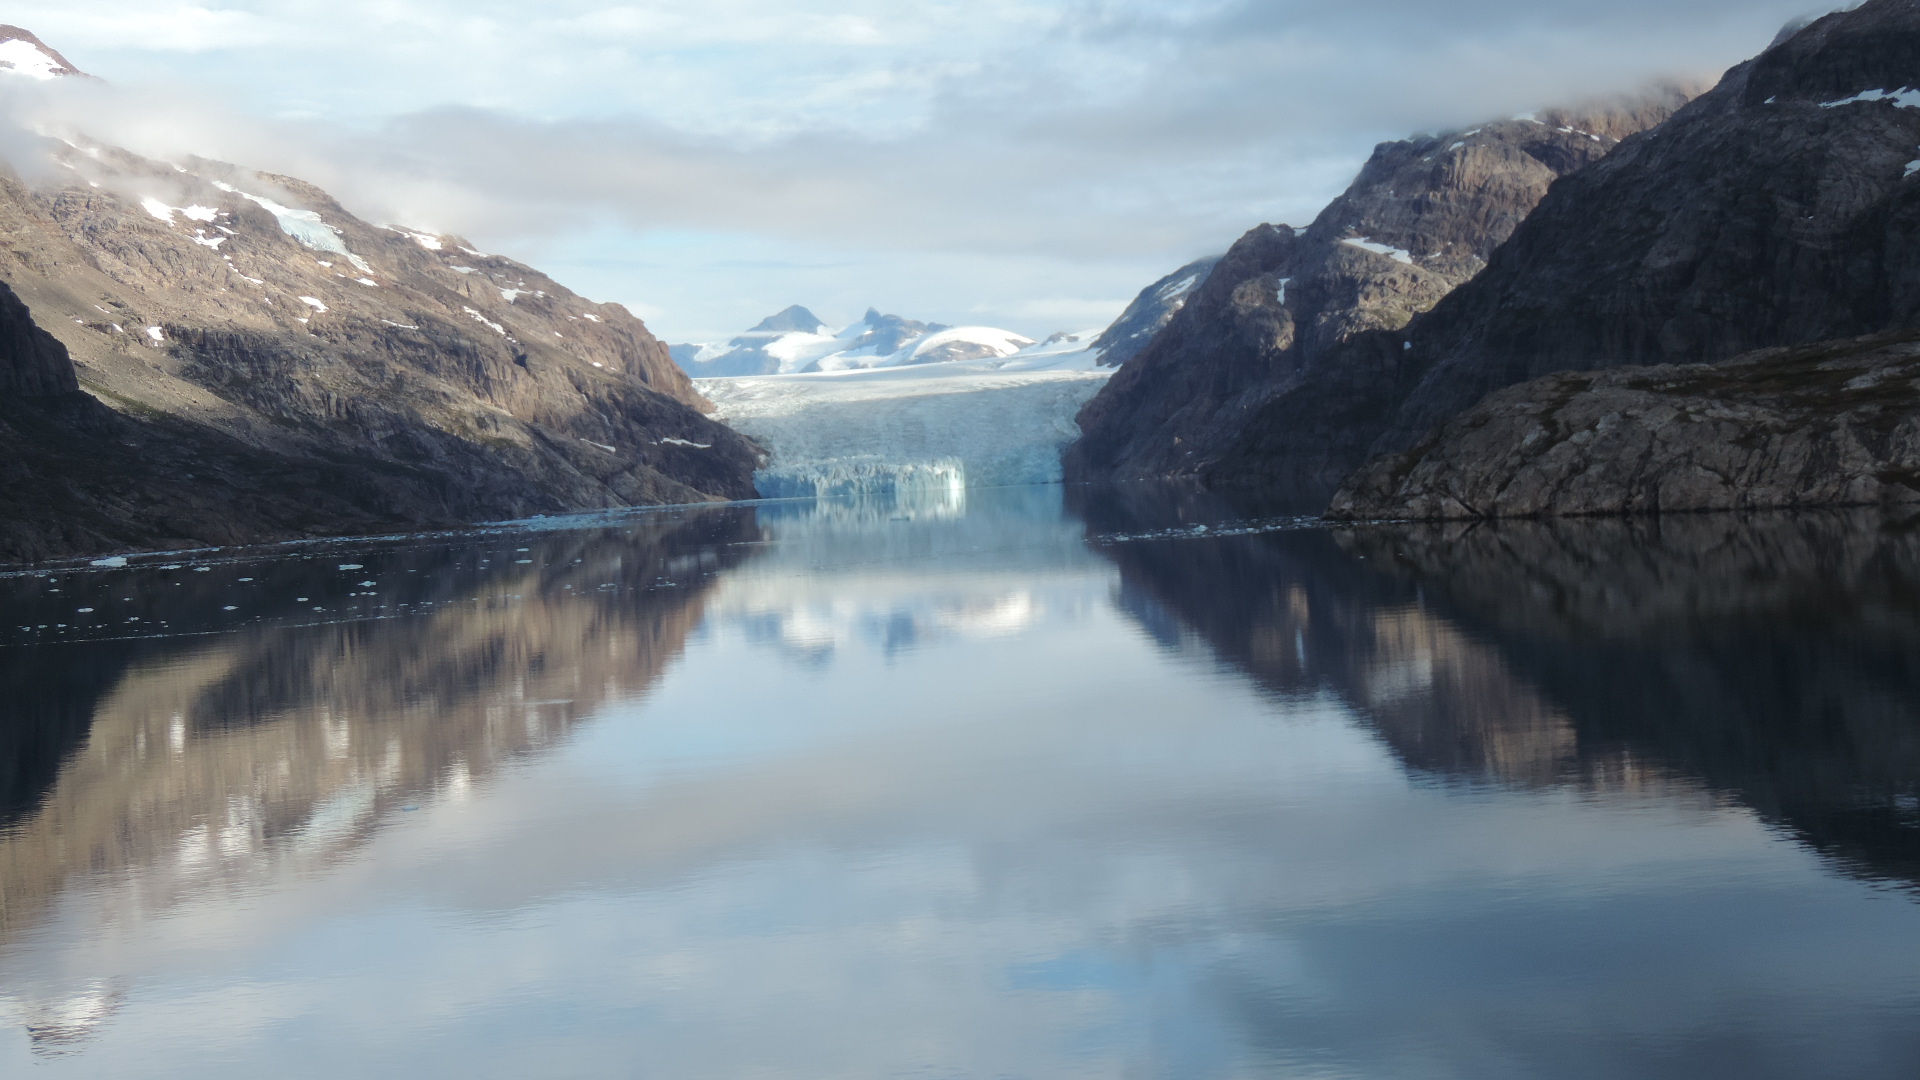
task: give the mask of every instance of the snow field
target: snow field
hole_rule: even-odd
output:
[[[1061,480],[1060,453],[1079,433],[1073,417],[1111,373],[1105,370],[1047,369],[1042,359],[1037,371],[993,367],[1006,361],[964,362],[846,372],[698,380],[696,386],[718,406],[718,418],[767,446],[771,459],[755,483],[766,497],[796,497],[820,494],[906,494],[976,487],[1055,483]]]

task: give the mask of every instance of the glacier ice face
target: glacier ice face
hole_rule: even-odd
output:
[[[967,486],[965,462],[952,458],[915,462],[893,462],[877,456],[851,457],[765,469],[755,475],[756,489],[766,498],[797,498],[863,496],[889,496],[899,500],[936,499],[964,491]]]
[[[755,480],[762,496],[885,495],[958,489],[1058,483],[1061,479],[1060,453],[1079,433],[1073,417],[1111,373],[1103,369],[1006,370],[981,361],[837,373],[703,380],[697,386],[718,405],[718,418],[767,446],[771,460]]]

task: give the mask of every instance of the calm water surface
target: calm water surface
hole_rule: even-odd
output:
[[[66,1077],[1233,1078],[1913,1078],[1920,1062],[1920,533],[1870,516],[1821,515],[1465,528],[1318,529],[1181,492],[1038,489],[911,504],[797,503],[658,513],[492,533],[138,559],[129,567],[0,577],[0,1076]]]

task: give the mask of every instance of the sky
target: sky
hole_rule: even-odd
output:
[[[1305,224],[1346,185],[1376,143],[1673,79],[1706,81],[1767,46],[1784,23],[1822,9],[1808,0],[846,0],[720,0],[641,2],[458,0],[31,0],[0,4],[0,21],[24,26],[112,87],[94,135],[161,157],[195,153],[312,180],[364,218],[448,232],[532,264],[592,299],[625,303],[667,341],[720,341],[790,304],[803,303],[834,326],[855,321],[868,306],[922,320],[1005,327],[1031,336],[1103,326],[1146,284],[1266,221]]]

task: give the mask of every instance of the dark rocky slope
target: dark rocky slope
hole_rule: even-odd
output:
[[[1553,182],[1604,157],[1621,138],[1663,121],[1686,97],[1672,89],[1615,104],[1488,124],[1471,130],[1380,145],[1350,189],[1304,230],[1265,224],[1244,236],[1193,291],[1186,303],[1078,416],[1083,436],[1067,453],[1068,476],[1080,480],[1186,476],[1201,472],[1232,444],[1245,422],[1264,402],[1305,380],[1331,352],[1355,336],[1376,330],[1397,331],[1483,269],[1492,252],[1538,204]]]
[[[1209,477],[1216,484],[1328,482],[1359,466],[1372,453],[1402,450],[1494,389],[1557,371],[1714,361],[1765,348],[1870,334],[1915,323],[1920,299],[1920,95],[1900,91],[1920,83],[1920,2],[1875,0],[1819,20],[1747,62],[1657,130],[1629,139],[1602,162],[1559,183],[1478,276],[1401,334],[1353,341],[1293,389],[1266,404]]]
[[[12,420],[11,436],[35,478],[8,496],[16,511],[0,560],[135,547],[360,530],[369,523],[446,523],[595,508],[750,497],[758,447],[703,414],[709,407],[647,329],[620,306],[588,303],[525,265],[474,251],[460,239],[369,225],[305,183],[204,161],[157,163],[109,147],[44,140],[26,154],[52,178],[0,179],[0,274],[73,359],[67,378],[98,405],[37,406]],[[145,465],[67,452],[66,431],[82,441],[138,446]],[[119,493],[145,493],[159,482],[178,513],[140,512]],[[25,493],[55,487],[72,496],[45,502]]]
[[[1862,340],[1768,351],[1714,365],[1666,365],[1549,376],[1497,392],[1440,427],[1412,451],[1376,457],[1347,481],[1327,512],[1334,518],[1450,519],[1920,503],[1920,331]]]

